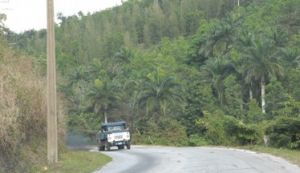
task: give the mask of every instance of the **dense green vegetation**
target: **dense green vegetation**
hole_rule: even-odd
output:
[[[200,145],[204,144],[229,145],[262,144],[264,135],[269,135],[269,141],[271,145],[296,149],[300,147],[299,123],[300,115],[300,68],[299,64],[300,52],[300,0],[252,0],[242,1],[239,7],[235,0],[130,0],[117,7],[93,14],[84,15],[80,13],[70,17],[59,15],[60,21],[56,28],[58,70],[60,73],[59,88],[68,101],[69,130],[79,131],[93,137],[104,117],[108,117],[109,121],[124,119],[128,121],[134,134],[134,140],[139,143],[177,145]],[[8,41],[16,43],[15,48],[34,56],[41,66],[45,66],[45,30],[29,31],[21,34],[7,33]]]

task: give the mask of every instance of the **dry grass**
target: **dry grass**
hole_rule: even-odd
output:
[[[46,85],[44,77],[38,75],[35,71],[32,58],[25,57],[16,53],[4,44],[0,42],[0,140],[0,172],[30,172],[30,166],[36,162],[36,159],[41,162],[44,158],[46,147],[46,99],[45,95],[46,91]],[[63,125],[61,125],[60,134],[64,135]]]

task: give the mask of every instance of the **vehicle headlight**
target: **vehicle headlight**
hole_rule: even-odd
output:
[[[128,131],[125,135],[125,139],[128,139],[129,141],[130,137],[130,133]]]

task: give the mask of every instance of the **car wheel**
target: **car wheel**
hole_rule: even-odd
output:
[[[106,147],[107,152],[108,151],[112,150],[111,149],[111,148],[108,144]]]
[[[100,151],[104,151],[105,150],[105,146],[100,146]]]
[[[126,145],[126,147],[129,151],[131,147],[130,143]]]

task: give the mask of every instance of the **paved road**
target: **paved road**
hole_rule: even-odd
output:
[[[165,147],[133,146],[131,150],[117,150],[103,153],[108,155],[113,158],[113,161],[101,169],[93,173],[300,173],[300,167],[289,163],[283,159],[265,154],[258,154],[253,152],[233,149],[206,147],[197,147],[193,148],[189,147],[180,148],[172,147]]]

